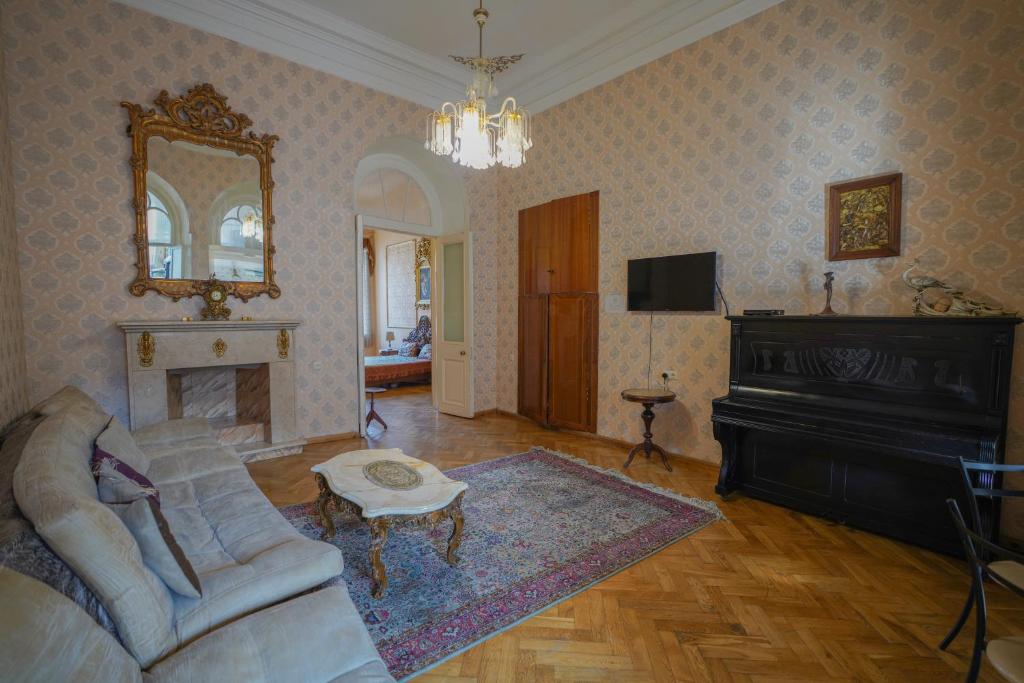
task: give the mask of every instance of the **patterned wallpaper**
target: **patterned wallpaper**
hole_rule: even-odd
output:
[[[426,111],[418,106],[214,36],[104,0],[48,2],[5,0],[2,25],[10,114],[10,129],[26,335],[29,396],[36,401],[68,382],[83,388],[124,419],[127,412],[124,344],[114,321],[130,318],[166,319],[198,314],[199,300],[177,302],[152,294],[136,299],[126,289],[134,274],[127,118],[118,101],[127,100],[149,105],[161,88],[178,95],[198,82],[210,81],[229,97],[229,104],[253,118],[255,131],[279,134],[274,167],[278,282],[284,294],[278,301],[262,297],[245,304],[232,301],[236,313],[258,317],[297,317],[305,322],[298,330],[298,427],[307,437],[349,431],[356,425],[353,181],[356,165],[367,147],[379,139],[396,135],[421,136]],[[493,254],[496,207],[492,174],[466,175],[467,194],[474,199],[469,218],[477,241],[475,286],[482,296],[494,296],[496,274]],[[476,317],[474,350],[478,364],[475,388],[478,411],[494,406],[495,313],[489,305]]]
[[[589,91],[535,117],[535,145],[528,165],[499,173],[499,252],[516,255],[517,210],[555,198],[599,189],[601,196],[600,290],[603,297],[625,293],[627,258],[717,250],[723,263],[722,286],[734,314],[745,308],[783,308],[792,313],[815,313],[823,307],[822,271],[836,270],[835,308],[843,313],[910,314],[911,293],[898,276],[917,257],[923,271],[945,278],[990,301],[1024,311],[1024,150],[1020,147],[1024,128],[1024,4],[1016,0],[828,0],[791,0]],[[676,369],[678,402],[659,409],[655,436],[669,450],[716,463],[721,455],[710,424],[710,399],[727,393],[728,323],[719,315],[666,314],[655,317],[653,370]],[[827,263],[824,258],[824,185],[829,181],[901,169],[904,175],[903,254],[898,258]],[[639,440],[642,429],[637,406],[620,401],[619,390],[646,382],[648,319],[645,315],[602,311],[600,328],[599,434],[630,441]],[[516,258],[499,261],[497,398],[501,409],[516,410]],[[1009,447],[1012,460],[1024,460],[1024,328],[1018,334]]]
[[[14,195],[10,148],[8,138],[8,110],[5,84],[0,77],[0,430],[27,407],[24,334],[20,304],[21,300],[14,207],[13,202]],[[0,74],[3,73],[4,56],[0,50]],[[0,5],[0,21],[2,21],[4,9]]]

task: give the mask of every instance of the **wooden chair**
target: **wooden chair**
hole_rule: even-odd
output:
[[[957,622],[940,645],[940,649],[945,649],[959,633],[974,607],[977,623],[971,663],[966,679],[967,683],[975,683],[980,671],[982,652],[986,653],[992,665],[1010,680],[1024,682],[1024,638],[1015,637],[999,639],[986,644],[987,622],[987,609],[983,582],[988,578],[1024,598],[1024,555],[1006,549],[968,528],[955,499],[948,499],[947,503],[964,547],[971,574],[971,586],[966,603]],[[1024,465],[997,465],[978,463],[966,463],[960,458],[960,464],[968,494],[968,504],[975,529],[982,530],[981,517],[976,498],[1024,497],[1024,492],[995,488],[976,488],[969,472],[975,471],[992,473],[996,483],[1003,472],[1024,471]]]

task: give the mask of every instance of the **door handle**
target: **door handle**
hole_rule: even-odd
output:
[[[460,357],[461,356],[466,356],[467,354],[468,353],[464,350],[463,350],[459,352]]]

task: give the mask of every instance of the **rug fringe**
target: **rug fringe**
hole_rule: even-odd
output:
[[[574,455],[540,446],[535,445],[529,450],[539,450],[565,459],[579,465],[642,488],[705,510],[715,516],[715,520],[723,520],[727,519],[715,503],[709,500],[685,496],[677,492],[650,483],[642,482],[632,479],[622,472],[598,466]]]

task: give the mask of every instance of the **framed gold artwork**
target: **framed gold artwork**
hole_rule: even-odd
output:
[[[826,185],[827,227],[827,256],[830,261],[898,256],[900,251],[902,173],[893,173],[836,182]]]

